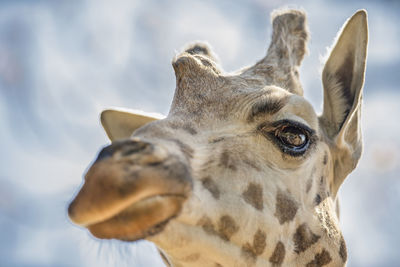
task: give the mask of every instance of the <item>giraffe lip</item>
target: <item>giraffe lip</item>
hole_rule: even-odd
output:
[[[91,224],[86,226],[95,237],[102,239],[117,239],[125,241],[134,241],[154,235],[162,231],[169,221],[175,217],[180,213],[183,204],[186,199],[185,195],[171,194],[164,194],[162,195],[157,195],[146,198],[132,204],[126,208],[112,216],[102,221]]]

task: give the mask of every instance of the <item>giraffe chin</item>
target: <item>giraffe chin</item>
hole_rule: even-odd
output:
[[[93,236],[100,239],[118,239],[124,241],[134,241],[158,234],[166,227],[169,221],[179,215],[186,197],[179,195],[156,195],[132,204],[122,211],[103,221],[86,226]]]

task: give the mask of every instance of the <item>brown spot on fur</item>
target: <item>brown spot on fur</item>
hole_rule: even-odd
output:
[[[209,176],[203,179],[202,180],[202,185],[211,193],[214,198],[219,199],[220,195],[220,192],[217,186],[213,180]]]
[[[320,178],[320,184],[321,186],[324,182],[324,177],[322,175]]]
[[[269,259],[270,260],[268,261],[277,266],[280,266],[283,262],[285,255],[285,249],[284,245],[280,240],[276,245],[276,246],[273,253]]]
[[[326,152],[325,153],[323,159],[323,164],[326,165],[328,160],[328,156]]]
[[[263,191],[261,185],[250,183],[247,188],[243,193],[242,195],[245,201],[251,205],[258,210],[263,210]]]
[[[201,226],[204,231],[208,234],[213,235],[218,235],[217,231],[216,231],[214,226],[210,218],[206,216],[203,216],[197,223],[197,225]]]
[[[320,236],[317,235],[313,233],[306,223],[302,223],[297,229],[296,232],[293,236],[293,241],[295,246],[294,251],[298,254],[301,252],[303,252],[309,248],[310,246],[314,244],[319,240]]]
[[[206,216],[203,216],[197,223],[197,225],[201,226],[204,231],[208,234],[213,235],[215,235],[226,241],[229,241],[232,235],[238,231],[239,229],[232,217],[231,217],[227,215],[223,215],[219,220],[218,224],[218,228],[216,231],[216,229],[210,218]]]
[[[344,240],[343,236],[341,236],[340,245],[339,254],[344,263],[347,261],[347,249],[346,244]]]
[[[317,194],[315,197],[314,201],[316,205],[319,205],[321,203],[322,199],[320,194]]]
[[[263,252],[266,246],[266,235],[264,231],[258,230],[254,236],[253,241],[253,248],[256,255],[261,255]]]
[[[298,208],[298,203],[294,200],[292,196],[280,190],[278,190],[278,192],[276,196],[276,210],[274,215],[278,218],[280,224],[293,220],[297,212]]]
[[[241,249],[242,250],[242,254],[247,258],[250,258],[254,260],[256,256],[255,255],[252,250],[251,244],[247,243],[243,245]]]
[[[310,190],[312,186],[313,181],[312,178],[309,178],[306,185],[306,192],[307,194]]]
[[[228,215],[225,215],[221,217],[218,224],[218,233],[220,237],[224,240],[229,241],[232,235],[238,231],[240,229],[239,228],[236,224],[233,218]]]
[[[224,167],[230,169],[234,171],[238,170],[237,169],[235,165],[232,161],[232,158],[230,156],[228,151],[224,151],[221,155],[220,160],[220,164]]]
[[[242,246],[242,251],[249,259],[249,257],[254,259],[257,258],[255,257],[260,255],[264,252],[266,245],[266,236],[265,232],[264,232],[259,229],[258,229],[253,238],[253,244],[247,243]]]
[[[329,253],[329,252],[324,249],[320,252],[322,253],[317,253],[312,261],[311,261],[305,266],[310,267],[320,267],[326,265],[332,261],[332,259]]]
[[[182,126],[183,127],[181,128],[187,132],[192,135],[196,135],[197,133],[197,132],[191,124],[187,123],[186,123]]]
[[[288,49],[285,47],[279,47],[281,48],[277,49],[277,52],[279,59],[288,58],[289,54]]]

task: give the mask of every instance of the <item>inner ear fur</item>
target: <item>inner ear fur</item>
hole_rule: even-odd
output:
[[[322,75],[322,79],[324,90],[324,96],[323,113],[320,117],[320,123],[325,135],[330,141],[332,154],[334,165],[334,179],[333,183],[337,191],[340,185],[348,174],[355,168],[361,155],[362,147],[362,138],[360,124],[360,119],[362,96],[366,63],[368,36],[367,14],[365,10],[359,10],[347,21],[341,31],[324,67]]]

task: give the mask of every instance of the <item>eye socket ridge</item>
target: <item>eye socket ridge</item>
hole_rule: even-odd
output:
[[[265,123],[260,125],[258,129],[263,135],[267,137],[271,140],[285,153],[295,157],[303,155],[314,142],[317,138],[314,130],[310,128],[302,123],[296,121],[290,120],[281,120],[271,123]]]

